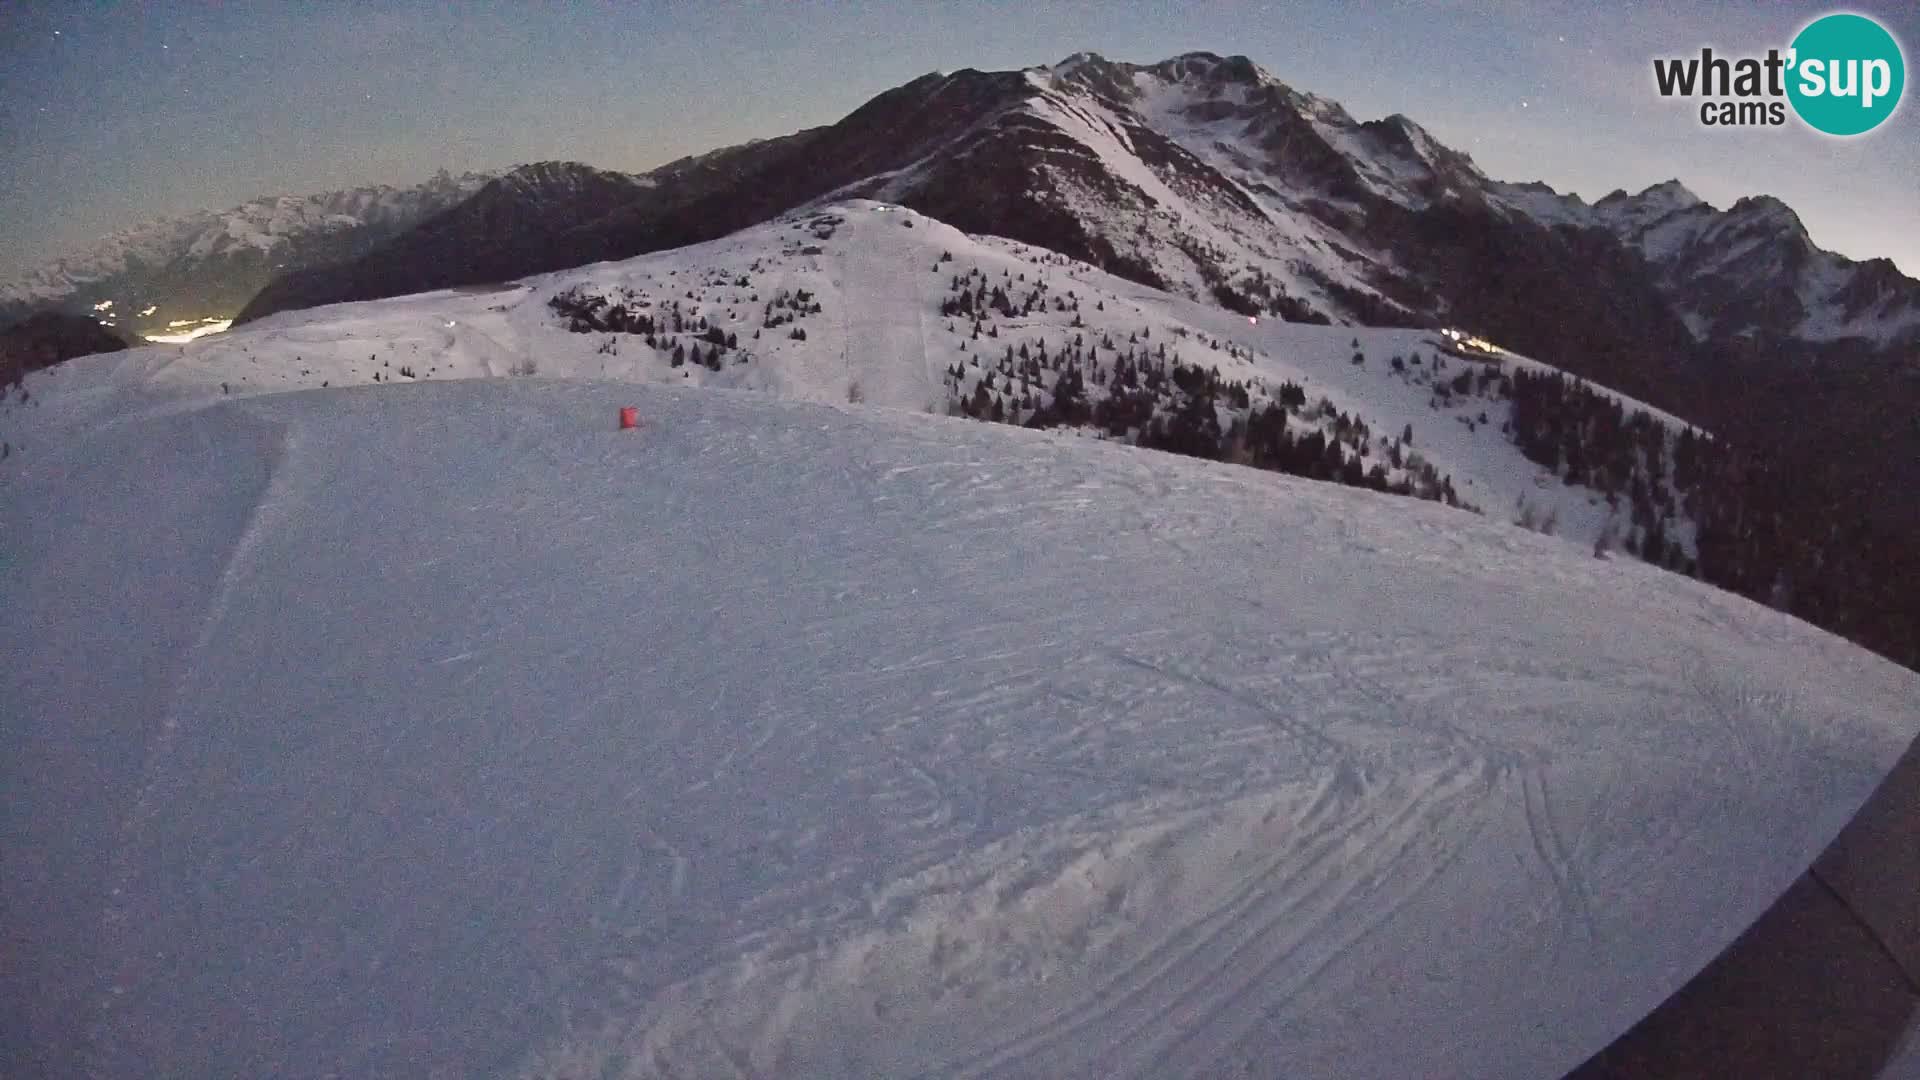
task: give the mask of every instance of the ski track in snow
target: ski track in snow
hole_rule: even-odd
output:
[[[141,951],[130,939],[138,934],[130,904],[135,899],[139,851],[168,842],[165,838],[150,835],[156,803],[167,796],[163,789],[171,779],[172,757],[181,732],[178,701],[159,718],[155,733],[149,738],[141,782],[111,859],[100,937],[109,947],[130,961]],[[202,624],[176,675],[182,682],[172,691],[176,698],[189,691],[184,682],[217,638],[225,613],[250,570],[263,536],[275,530],[287,512],[283,501],[289,496],[285,462],[294,449],[290,431],[276,431],[265,462],[266,484],[255,498],[217,576]],[[113,1013],[118,998],[127,991],[130,973],[114,975],[95,1007],[98,1013],[87,1042],[90,1051],[104,1059],[113,1056],[101,1046],[111,1038]],[[90,1067],[94,1076],[116,1076],[117,1067],[104,1060],[95,1060]],[[201,448],[211,453],[215,447],[208,441]]]
[[[1178,1048],[1205,1039],[1218,1039],[1219,1018],[1256,986],[1283,1004],[1313,971],[1275,975],[1303,946],[1326,933],[1328,921],[1373,881],[1340,870],[1340,858],[1378,859],[1395,876],[1416,839],[1450,825],[1440,806],[1476,777],[1470,769],[1455,774],[1425,778],[1391,808],[1342,820],[1332,814],[1353,800],[1335,794],[1341,786],[1358,786],[1344,775],[1297,824],[1285,855],[1267,861],[1232,889],[1227,899],[1184,925],[1108,983],[1094,988],[1090,1000],[957,1071],[957,1075],[988,1075],[1012,1069],[1048,1048],[1071,1044],[1076,1052],[1102,1047],[1100,1070],[1110,1075],[1162,1075],[1179,1061]],[[1415,880],[1391,906],[1408,900],[1423,882]],[[1172,1031],[1155,1020],[1172,1017]],[[1110,1044],[1115,1033],[1123,1033],[1118,1046]]]

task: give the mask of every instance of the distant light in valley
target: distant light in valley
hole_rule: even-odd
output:
[[[179,333],[152,335],[146,335],[145,340],[155,343],[176,344],[184,344],[205,336],[222,332],[230,328],[233,322],[230,318],[225,320],[207,320],[190,330]],[[183,321],[177,321],[169,326],[178,325]]]
[[[1441,329],[1441,334],[1457,344],[1470,350],[1476,350],[1497,355],[1505,352],[1505,350],[1491,342],[1479,337],[1468,334],[1460,330],[1451,328]]]

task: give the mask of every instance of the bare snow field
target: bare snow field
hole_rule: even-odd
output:
[[[11,1074],[122,1076],[1560,1076],[1628,1027],[1728,945],[1834,837],[1920,728],[1920,678],[1795,620],[1684,578],[1444,507],[1078,438],[819,400],[585,379],[586,349],[550,378],[448,380],[221,398],[252,341],[322,352],[324,312],[187,345],[83,360],[36,379],[7,421],[28,445],[0,464],[0,914],[6,926],[0,1044]],[[397,316],[463,376],[531,349],[508,293],[335,308],[335,320]],[[437,329],[424,312],[443,303],[477,315]],[[644,426],[614,430],[627,403]]]

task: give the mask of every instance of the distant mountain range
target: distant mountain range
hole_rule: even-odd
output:
[[[1082,53],[1050,68],[927,76],[880,95],[836,124],[680,161],[636,177],[563,162],[527,166],[499,178],[410,232],[350,261],[292,271],[248,305],[242,320],[291,308],[497,280],[708,240],[825,197],[865,196],[899,202],[975,232],[1003,235],[1059,250],[1147,284],[1296,317],[1383,324],[1466,323],[1526,351],[1683,352],[1698,341],[1860,341],[1874,348],[1920,343],[1920,286],[1884,260],[1858,262],[1816,248],[1791,210],[1772,198],[1745,199],[1722,211],[1705,204],[1675,181],[1590,204],[1543,185],[1498,182],[1403,115],[1359,123],[1335,102],[1289,88],[1246,58],[1193,53],[1143,67]]]
[[[12,281],[0,282],[0,326],[47,309],[88,316],[126,335],[144,335],[233,316],[274,277],[301,268],[355,258],[397,238],[420,222],[473,196],[489,177],[475,172],[456,176],[442,172],[423,184],[402,188],[380,185],[301,196],[282,195],[257,199],[236,207],[156,220],[109,235],[88,251],[52,261]]]

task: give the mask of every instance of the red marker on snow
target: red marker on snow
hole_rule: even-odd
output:
[[[639,421],[637,407],[627,406],[620,409],[620,430],[636,429]]]

